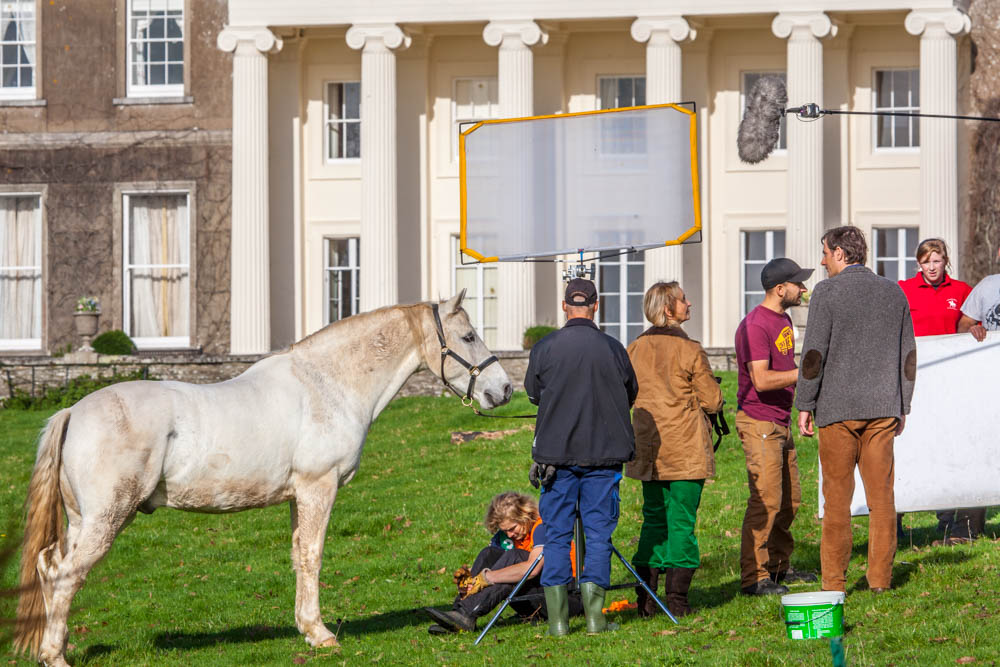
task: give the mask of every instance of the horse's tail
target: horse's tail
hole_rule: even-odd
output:
[[[50,418],[40,437],[35,464],[25,505],[26,519],[22,545],[19,595],[13,644],[16,652],[28,652],[33,658],[37,657],[46,624],[46,610],[38,569],[39,553],[53,545],[59,550],[65,534],[64,516],[59,476],[63,444],[71,413],[70,409],[63,409]]]

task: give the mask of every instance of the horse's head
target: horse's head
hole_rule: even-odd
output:
[[[509,377],[500,364],[492,360],[493,355],[480,338],[461,305],[465,295],[465,289],[459,294],[436,305],[439,322],[433,324],[436,334],[425,337],[424,344],[425,356],[430,369],[458,393],[462,393],[478,402],[486,410],[508,403],[513,389]],[[443,336],[444,344],[439,340]]]

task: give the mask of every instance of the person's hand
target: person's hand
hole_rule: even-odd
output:
[[[895,431],[895,435],[898,436],[902,433],[905,427],[906,417],[904,413],[898,420]]]
[[[466,590],[468,586],[469,582],[472,578],[471,571],[468,565],[463,565],[454,572],[453,579],[458,591],[458,594],[463,597],[466,595]]]
[[[810,437],[814,435],[813,420],[812,411],[800,411],[798,417],[798,424],[801,436]]]
[[[986,328],[981,324],[975,324],[969,329],[969,333],[979,342],[983,342],[985,340],[987,332]]]
[[[484,570],[477,575],[469,580],[466,587],[465,592],[462,596],[464,598],[479,592],[485,588],[490,586],[493,584],[487,580],[486,575],[487,570]]]
[[[553,465],[541,464],[534,462],[529,471],[529,481],[533,487],[537,489],[541,486],[545,486],[549,485],[556,475],[556,469]]]

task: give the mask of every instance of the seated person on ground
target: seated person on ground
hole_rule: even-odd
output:
[[[424,609],[438,624],[430,628],[431,633],[460,630],[475,631],[477,618],[488,614],[506,598],[542,551],[545,540],[545,529],[538,512],[537,502],[527,495],[510,491],[496,495],[491,501],[484,522],[488,531],[495,534],[489,545],[480,551],[471,568],[463,567],[455,573],[455,582],[459,589],[451,611],[443,611],[428,607]],[[544,601],[538,579],[544,564],[543,558],[518,592],[517,598],[531,596],[530,600],[512,601],[510,606],[522,617],[529,617],[539,612],[544,615]],[[574,610],[571,597],[571,613],[582,611],[582,606]]]

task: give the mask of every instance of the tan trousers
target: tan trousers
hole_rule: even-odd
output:
[[[824,517],[822,521],[821,556],[823,590],[845,591],[846,576],[853,545],[850,504],[855,489],[854,468],[859,467],[869,509],[869,529],[867,578],[870,588],[889,588],[896,545],[896,516],[894,502],[894,465],[893,448],[897,418],[880,418],[867,420],[848,420],[819,428],[819,454],[823,475]]]
[[[769,578],[769,573],[788,570],[794,543],[790,528],[801,502],[801,493],[796,451],[788,428],[773,422],[756,420],[739,411],[736,416],[735,424],[744,449],[750,494],[742,526],[740,566],[742,588]]]

